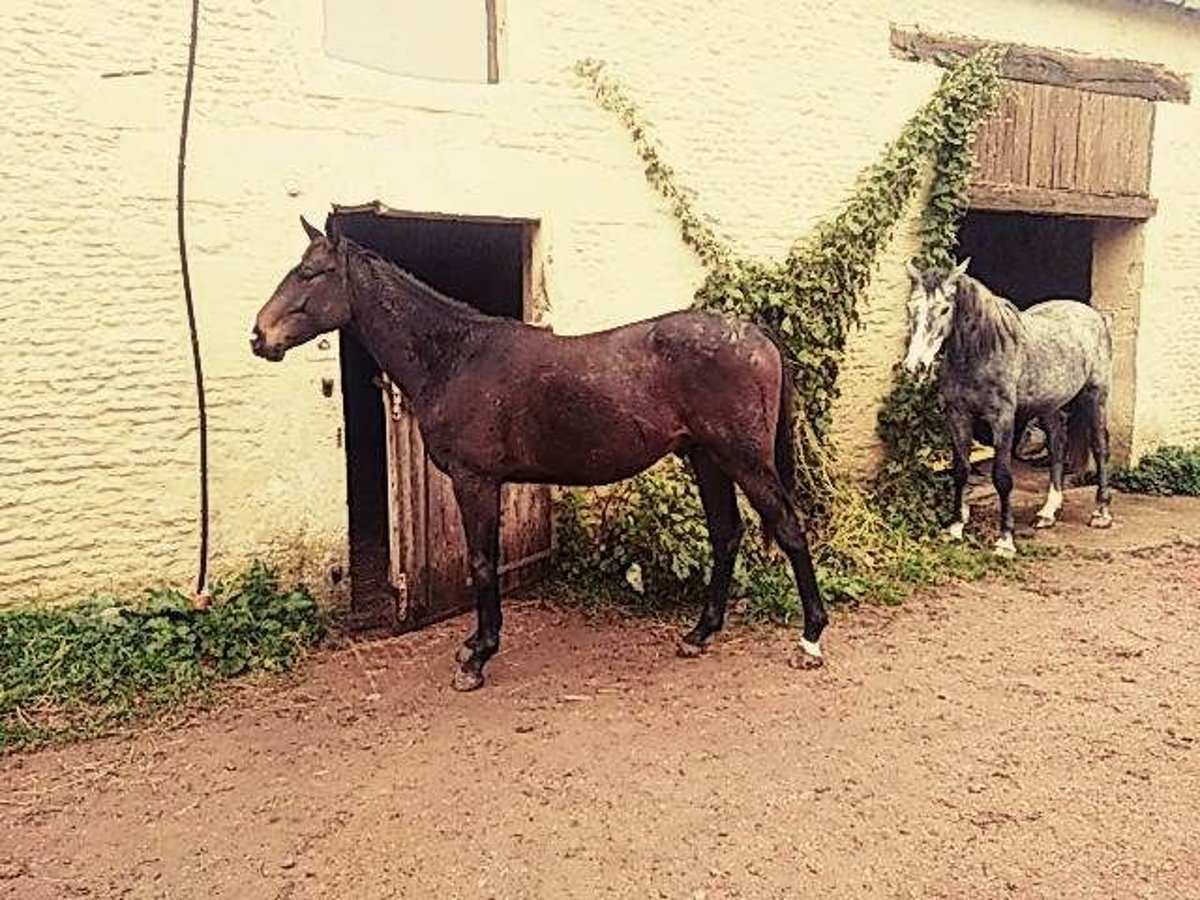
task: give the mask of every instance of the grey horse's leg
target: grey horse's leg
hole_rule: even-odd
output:
[[[1057,515],[1063,505],[1063,489],[1065,462],[1067,447],[1067,430],[1062,411],[1056,411],[1038,416],[1046,432],[1050,461],[1050,482],[1046,500],[1043,506],[1037,513],[1033,522],[1034,528],[1049,528],[1055,525]]]
[[[477,628],[459,654],[460,667],[453,678],[453,688],[461,691],[472,690],[483,685],[483,668],[499,647],[502,620],[497,569],[499,554],[500,483],[470,473],[456,472],[452,474],[453,487],[459,506],[467,542],[469,568],[477,611]]]
[[[711,635],[723,628],[727,603],[735,560],[744,532],[744,526],[737,505],[733,481],[718,465],[707,451],[697,448],[689,453],[700,494],[713,553],[713,566],[705,602],[698,621],[694,628],[683,636],[679,649],[681,655],[691,656],[700,654]]]
[[[973,433],[971,417],[962,411],[955,410],[947,412],[947,421],[952,453],[952,470],[954,485],[953,508],[957,517],[945,530],[944,535],[950,540],[959,540],[963,538],[964,529],[970,518],[970,508],[965,499],[965,493],[970,474],[970,454]]]
[[[1011,503],[1011,494],[1013,483],[1011,469],[1014,423],[1013,414],[1008,412],[994,419],[991,424],[995,451],[992,470],[992,479],[997,493],[999,504],[999,533],[993,549],[997,555],[1008,557],[1015,555],[1014,530],[1014,520]]]
[[[1109,437],[1107,425],[1107,388],[1095,387],[1085,390],[1079,401],[1083,404],[1089,419],[1092,452],[1097,468],[1096,508],[1089,520],[1090,527],[1106,528],[1112,525],[1112,516],[1110,511],[1111,493],[1108,482],[1109,454]]]

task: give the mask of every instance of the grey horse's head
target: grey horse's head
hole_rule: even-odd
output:
[[[935,268],[919,271],[910,260],[906,265],[911,282],[911,292],[908,307],[910,331],[908,349],[903,364],[904,369],[911,374],[921,374],[929,371],[951,328],[959,280],[965,276],[970,259],[968,258],[949,271]]]
[[[301,222],[310,241],[298,265],[292,268],[280,283],[271,298],[258,313],[250,336],[251,348],[256,355],[272,361],[280,361],[288,349],[308,341],[320,334],[340,328],[348,323],[352,316],[346,284],[346,254],[336,241],[328,238],[301,216]]]

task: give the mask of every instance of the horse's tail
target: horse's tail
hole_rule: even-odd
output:
[[[774,445],[774,457],[775,467],[789,504],[794,504],[797,478],[794,420],[795,416],[794,381],[793,368],[785,349],[776,342],[781,361],[780,389]],[[764,519],[762,525],[764,546],[770,548],[772,539],[770,527]]]
[[[1092,431],[1096,424],[1092,420],[1092,407],[1080,397],[1076,397],[1067,407],[1067,436],[1065,460],[1066,472],[1081,474],[1086,470],[1091,444]]]

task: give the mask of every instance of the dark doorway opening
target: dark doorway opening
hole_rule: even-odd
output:
[[[409,476],[388,471],[398,465],[394,454],[389,458],[389,416],[396,415],[383,391],[379,366],[355,338],[343,333],[340,339],[345,426],[352,617],[357,628],[412,628],[458,610],[453,604],[416,603],[411,608],[396,595],[397,547],[414,540],[413,534],[397,535],[394,530],[415,525],[395,522],[394,495],[398,478]],[[328,234],[345,236],[388,259],[448,296],[469,303],[487,314],[523,319],[526,306],[532,223],[414,215],[338,207],[325,223]],[[422,573],[420,587],[424,594],[460,598],[464,595],[465,565],[439,557],[435,583],[426,584]],[[423,473],[412,482],[420,488],[418,526],[453,530],[456,524],[447,513],[427,523],[428,491],[437,491],[435,514],[447,503],[439,485],[427,486]],[[453,534],[429,538],[423,533],[419,539],[440,545],[452,543]],[[420,568],[425,569],[423,548]]]
[[[1026,213],[971,210],[964,217],[959,230],[958,258],[971,258],[969,272],[996,294],[1011,300],[1021,311],[1049,299],[1071,299],[1091,304],[1095,226],[1094,220],[1076,217],[1039,215]],[[1043,465],[1048,464],[1045,433],[1035,419],[1018,438],[1015,455],[1018,460]]]
[[[993,292],[1010,300],[1022,310],[1042,300],[1061,298],[1091,302],[1094,223],[1089,219],[974,210],[968,212],[960,225],[958,257],[971,257],[970,274],[981,281]]]

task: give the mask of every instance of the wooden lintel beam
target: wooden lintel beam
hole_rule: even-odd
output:
[[[1002,44],[1007,50],[1001,69],[1002,76],[1012,80],[1069,87],[1099,93],[1139,97],[1150,100],[1186,103],[1190,102],[1190,84],[1186,78],[1157,63],[1099,57],[1021,44]],[[891,44],[893,55],[903,59],[949,66],[993,43],[976,38],[925,32],[916,28],[893,25],[891,29]]]
[[[1096,218],[1118,218],[1136,220],[1147,220],[1155,214],[1158,202],[1150,197],[1135,195],[1096,194],[1077,191],[983,183],[970,185],[968,189],[968,204],[971,209]]]

